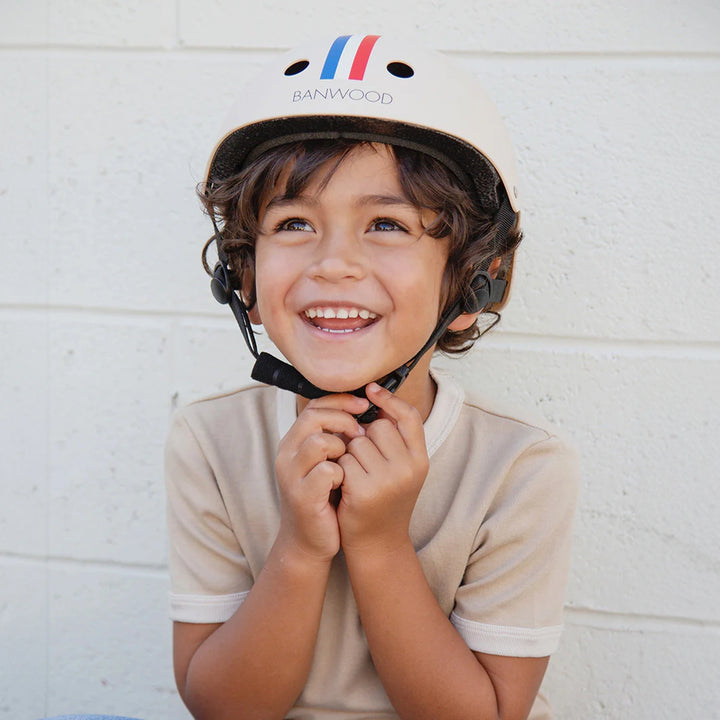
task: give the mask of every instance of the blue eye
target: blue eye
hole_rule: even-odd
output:
[[[300,218],[292,218],[283,221],[277,225],[276,230],[279,231],[302,231],[311,232],[313,229],[309,222]]]
[[[400,231],[404,232],[405,228],[395,221],[384,218],[378,218],[371,223],[370,228],[371,231],[385,232],[396,231]]]

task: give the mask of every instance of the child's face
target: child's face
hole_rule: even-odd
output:
[[[403,197],[393,158],[385,145],[359,146],[341,163],[324,187],[320,187],[327,168],[322,168],[301,196],[290,199],[283,197],[284,188],[278,186],[260,215],[261,228],[255,254],[257,309],[266,331],[281,352],[311,383],[335,393],[354,389],[386,375],[415,355],[431,334],[439,317],[443,275],[448,255],[448,241],[435,239],[422,231],[435,217],[429,211],[421,213]],[[430,352],[407,380],[405,394],[412,400],[413,378],[417,389],[426,386]]]

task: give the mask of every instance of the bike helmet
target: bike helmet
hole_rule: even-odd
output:
[[[215,184],[240,172],[246,165],[266,151],[282,144],[319,139],[343,139],[385,143],[420,151],[442,162],[474,197],[480,208],[493,218],[495,245],[500,248],[518,218],[517,172],[513,148],[499,112],[473,77],[440,54],[375,35],[345,35],[294,49],[276,60],[244,89],[226,119],[220,139],[212,151],[205,177],[205,187],[210,191]],[[227,260],[221,248],[221,234],[211,213],[215,231],[214,238],[221,258],[213,271],[206,267],[212,276],[211,289],[217,301],[229,304],[256,363],[250,375],[256,380],[312,398],[329,393],[313,385],[292,366],[265,352],[259,354],[246,307],[232,287]],[[496,314],[508,300],[513,258],[511,254],[498,278],[491,277],[487,268],[477,268],[465,295],[444,311],[427,343],[407,362],[378,382],[394,393],[422,356],[432,349],[458,314],[486,311]],[[373,404],[357,419],[370,423],[378,413]],[[364,397],[364,387],[352,391]]]

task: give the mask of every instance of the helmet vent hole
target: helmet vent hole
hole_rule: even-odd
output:
[[[405,63],[396,61],[388,64],[387,67],[388,72],[392,75],[399,78],[409,78],[414,75],[414,71],[411,66]]]
[[[300,73],[306,69],[309,65],[309,61],[305,60],[301,60],[292,64],[285,69],[284,74],[286,76],[291,76],[296,75]]]

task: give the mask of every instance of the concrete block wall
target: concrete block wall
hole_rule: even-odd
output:
[[[168,417],[175,404],[247,382],[250,364],[232,317],[212,300],[197,256],[210,227],[193,196],[223,111],[244,79],[271,54],[310,34],[375,31],[406,34],[451,53],[482,77],[507,119],[519,150],[526,236],[513,297],[501,327],[462,360],[437,360],[487,395],[540,412],[569,432],[582,452],[584,471],[564,639],[545,680],[559,719],[720,719],[720,503],[717,489],[720,478],[720,313],[717,188],[720,169],[720,6],[711,0],[607,2],[465,0],[449,5],[425,0],[253,4],[244,0],[0,0],[0,610],[0,720],[28,720],[72,711],[119,713],[155,720],[186,720],[171,674],[161,453]]]

